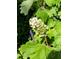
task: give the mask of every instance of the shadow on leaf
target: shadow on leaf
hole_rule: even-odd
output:
[[[61,59],[61,51],[51,51],[48,56],[47,59]]]

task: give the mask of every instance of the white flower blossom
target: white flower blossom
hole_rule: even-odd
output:
[[[38,17],[34,17],[30,19],[29,22],[30,26],[34,29],[40,34],[44,34],[47,29],[47,26],[41,21],[43,20],[36,18]]]

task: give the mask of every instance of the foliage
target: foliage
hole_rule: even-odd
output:
[[[26,16],[28,15],[30,16],[29,20],[29,24],[31,28],[30,30],[31,30],[30,36],[28,40],[25,44],[22,44],[20,48],[18,48],[19,53],[17,53],[17,59],[53,59],[51,58],[56,59],[60,59],[60,56],[57,55],[60,55],[61,51],[61,1],[59,0],[23,0],[20,5],[20,13],[25,15]],[[33,11],[32,15],[30,15],[28,14],[33,10],[34,12]],[[55,52],[60,52],[58,53],[53,53]],[[50,57],[53,56],[55,57]]]
[[[44,0],[48,6],[56,5],[61,2],[59,1],[61,0]]]
[[[23,1],[21,4],[21,8],[19,9],[21,9],[21,13],[24,13],[24,15],[27,15],[29,10],[31,7],[33,3],[33,0],[25,0],[27,1]]]
[[[24,59],[28,59],[26,58],[30,57],[30,59],[38,59],[36,58],[41,59],[46,59],[46,58],[52,49],[50,46],[49,48],[43,44],[40,44],[36,42],[30,41],[28,42],[24,45],[22,45],[20,49],[19,49],[21,53],[22,54]]]
[[[48,17],[47,11],[45,9],[39,8],[37,12],[36,11],[36,16],[42,19],[43,22],[46,22]]]

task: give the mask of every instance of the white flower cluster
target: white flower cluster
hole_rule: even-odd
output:
[[[34,17],[30,19],[29,22],[30,26],[34,29],[40,34],[44,34],[47,29],[47,26],[41,21],[43,20],[36,18],[38,17]]]

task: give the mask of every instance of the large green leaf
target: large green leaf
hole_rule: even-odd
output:
[[[34,0],[26,0],[21,3],[20,11],[21,9],[20,13],[25,14],[23,15],[27,15],[32,5]]]
[[[35,54],[31,55],[30,59],[47,59],[47,57],[52,50],[51,48],[44,45],[40,45],[40,48]]]
[[[39,47],[37,49],[38,44],[35,42],[30,41],[25,44],[20,47],[22,48],[19,48],[20,53],[22,54],[24,59],[28,58],[30,54],[33,54]]]
[[[47,46],[43,44],[37,44],[36,42],[30,41],[20,47],[19,50],[22,55],[24,59],[28,59],[26,58],[30,57],[30,59],[46,59],[49,53],[51,52],[52,48]]]
[[[39,8],[37,12],[36,11],[36,16],[39,18],[41,18],[43,22],[46,22],[48,17],[47,11],[45,9]]]

